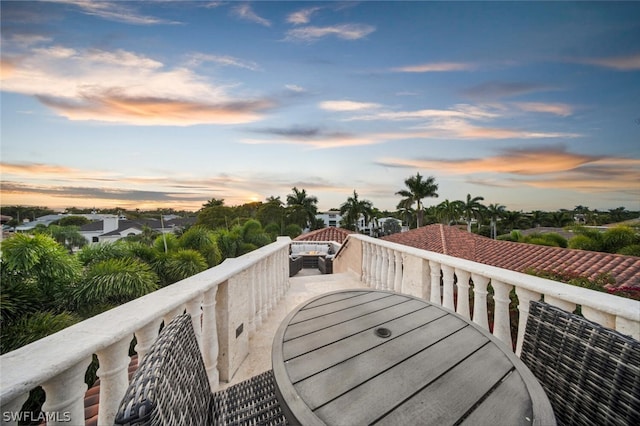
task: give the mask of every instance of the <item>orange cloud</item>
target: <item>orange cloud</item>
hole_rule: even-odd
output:
[[[532,112],[536,112],[549,113],[561,116],[569,116],[573,113],[573,109],[570,105],[559,103],[551,103],[529,102],[520,102],[518,103],[514,103],[517,107],[524,111]]]
[[[14,58],[3,58],[2,91],[32,95],[58,114],[71,120],[90,120],[138,125],[170,125],[185,126],[201,124],[237,124],[253,122],[262,119],[264,112],[273,106],[274,102],[266,98],[250,99],[235,98],[227,93],[232,85],[218,86],[211,84],[191,70],[184,68],[166,69],[164,64],[152,58],[122,49],[111,51],[97,49],[77,50],[58,45],[50,45],[33,48],[21,55],[19,62]]]
[[[504,173],[520,175],[534,175],[572,170],[582,165],[597,161],[598,157],[570,153],[556,149],[546,150],[509,150],[503,155],[485,158],[448,160],[421,160],[399,159],[383,159],[378,162],[387,166],[436,169],[446,173],[455,174],[490,173]]]

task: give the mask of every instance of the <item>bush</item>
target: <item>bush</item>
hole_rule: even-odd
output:
[[[14,323],[3,328],[1,336],[1,351],[4,353],[11,351],[47,336],[55,333],[80,321],[80,319],[77,315],[67,312],[57,313],[46,311],[42,312],[37,312],[23,317]]]
[[[635,233],[630,227],[622,226],[617,226],[606,231],[602,234],[603,250],[609,253],[615,253],[625,247],[638,243],[638,238]]]
[[[618,250],[617,254],[640,257],[640,244],[632,244],[634,245],[629,245]]]
[[[600,251],[601,245],[598,241],[585,235],[577,235],[568,241],[569,248],[575,249],[595,251]]]
[[[130,258],[126,259],[110,259],[91,264],[83,280],[73,292],[75,301],[79,304],[93,304],[97,303],[118,304],[124,303],[151,292],[157,289],[158,276],[152,271],[150,266],[136,259]]]

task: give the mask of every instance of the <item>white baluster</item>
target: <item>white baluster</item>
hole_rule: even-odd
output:
[[[217,366],[219,347],[216,314],[216,295],[218,287],[217,285],[204,293],[203,306],[203,358],[210,386],[213,392],[219,388],[219,372]]]
[[[256,329],[260,328],[263,322],[264,314],[263,302],[264,300],[264,295],[262,286],[263,282],[260,272],[259,268],[255,264],[251,269],[253,277],[256,283],[256,300],[257,304],[256,306],[257,310],[256,321]]]
[[[246,274],[246,282],[248,286],[249,294],[249,327],[249,335],[250,337],[254,336],[257,328],[258,298],[257,292],[258,288],[257,283],[255,279],[254,269],[255,268],[251,267],[241,273]]]
[[[394,290],[396,292],[402,292],[403,267],[403,256],[401,251],[395,251],[394,254],[395,265]]]
[[[177,316],[183,314],[185,310],[184,306],[180,306],[171,310],[165,314],[163,318],[165,326],[166,326]]]
[[[92,361],[92,357],[88,357],[42,384],[42,386],[46,394],[46,399],[43,405],[42,409],[49,417],[47,424],[48,426],[67,425],[71,424],[75,425],[84,424],[85,420],[84,413],[84,397],[87,387],[85,380],[85,375],[88,367]]]
[[[489,282],[489,278],[476,274],[472,274],[472,279],[474,287],[474,299],[473,318],[473,322],[488,330],[487,295],[488,294],[487,287]]]
[[[497,280],[492,279],[491,283],[494,290],[494,314],[493,335],[505,343],[509,348],[513,349],[510,328],[510,317],[509,313],[510,293],[513,288],[513,286]]]
[[[617,316],[615,320],[615,330],[625,335],[629,335],[636,340],[640,340],[640,322],[636,321],[619,316]]]
[[[375,246],[376,252],[375,256],[376,260],[376,264],[375,289],[382,289],[383,287],[382,275],[383,265],[382,246]]]
[[[186,305],[186,309],[187,313],[191,316],[193,328],[199,347],[202,348],[202,302],[203,296],[201,295],[189,301]]]
[[[437,262],[433,261],[429,261],[430,273],[430,286],[431,290],[430,295],[430,301],[439,305],[442,305],[441,298],[441,290],[440,286],[441,276],[440,272],[441,270],[441,265]]]
[[[585,305],[582,305],[581,311],[583,316],[587,319],[595,322],[606,328],[615,329],[615,315],[609,314],[604,312]]]
[[[376,288],[376,277],[377,259],[376,250],[377,252],[376,246],[372,244],[369,244],[370,248],[370,272],[369,287],[374,288]]]
[[[380,246],[380,262],[381,266],[380,271],[380,284],[381,282],[380,288],[384,290],[388,289],[388,285],[387,281],[388,273],[389,262],[388,255],[386,248]]]
[[[545,294],[544,297],[544,301],[549,304],[571,313],[576,310],[576,304],[574,303]]]
[[[386,249],[387,253],[387,260],[388,264],[386,282],[386,290],[394,290],[395,267],[395,259],[394,254],[392,249]]]
[[[460,315],[467,319],[471,319],[470,315],[469,300],[469,287],[470,289],[469,281],[471,274],[467,271],[456,268],[455,272],[457,279],[457,301],[456,312]]]
[[[519,357],[521,353],[526,327],[527,320],[529,315],[530,301],[539,301],[541,298],[541,294],[536,292],[519,287],[516,287],[516,294],[518,298],[518,309],[519,313],[518,328],[518,333],[515,353]]]
[[[365,284],[369,285],[370,279],[370,247],[368,243],[362,241],[362,280]]]
[[[139,366],[144,357],[147,353],[157,338],[159,333],[160,324],[162,323],[162,319],[158,318],[137,331],[135,333],[137,343],[134,349],[138,355],[138,364]]]
[[[8,426],[17,425],[20,414],[22,407],[29,397],[29,393],[25,393],[16,397],[10,401],[6,402],[2,404],[2,416],[3,414],[2,424]],[[9,418],[4,417],[9,415]]]
[[[446,265],[441,265],[443,280],[443,306],[448,309],[455,310],[454,303],[454,268],[450,266]]]
[[[118,342],[102,350],[96,352],[99,363],[99,368],[96,375],[100,378],[100,386],[98,422],[99,425],[113,425],[118,409],[120,402],[125,393],[129,383],[128,374],[128,367],[130,362],[130,358],[128,352],[132,338],[126,337]]]

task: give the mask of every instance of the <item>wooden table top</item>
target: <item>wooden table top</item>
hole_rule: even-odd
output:
[[[385,291],[358,289],[324,294],[304,303],[289,314],[280,326],[274,339],[272,359],[278,397],[289,421],[307,426],[324,424],[345,426],[370,424],[411,425],[434,425],[457,424],[482,425],[555,424],[552,408],[540,384],[524,364],[502,343],[485,330],[444,308],[411,296]]]

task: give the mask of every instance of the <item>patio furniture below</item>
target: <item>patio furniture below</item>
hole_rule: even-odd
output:
[[[275,395],[273,375],[271,370],[218,392],[211,392],[204,364],[193,328],[191,316],[186,313],[175,317],[161,332],[158,338],[140,364],[133,377],[118,410],[115,421],[116,425],[164,425],[168,426],[195,425],[251,425],[256,424],[283,425],[287,424]]]
[[[289,277],[291,277],[295,275],[302,269],[303,265],[303,258],[300,256],[296,257],[292,256],[289,256]]]
[[[553,407],[558,424],[577,425],[625,425],[640,424],[640,342],[581,317],[545,303],[532,301],[526,326],[521,358],[542,384]]]
[[[332,274],[333,272],[333,256],[331,255],[332,256],[320,257],[318,260],[318,268],[322,274]]]

